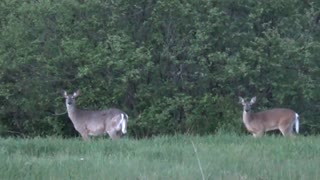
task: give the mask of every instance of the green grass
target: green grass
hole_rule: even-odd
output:
[[[138,140],[128,139],[123,139],[116,141],[100,138],[85,142],[80,139],[44,138],[24,139],[0,138],[0,179],[55,179],[75,179],[79,180],[98,179],[107,179],[152,180],[160,179],[189,180],[202,179],[201,166],[205,179],[255,179],[268,180],[277,179],[281,180],[286,179],[303,179],[307,180],[320,179],[320,138],[315,136],[288,138],[277,136],[267,136],[257,139],[250,136],[224,135],[206,136],[202,137],[181,135],[182,136],[169,136]],[[197,150],[193,149],[192,141]]]

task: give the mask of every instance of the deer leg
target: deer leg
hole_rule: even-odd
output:
[[[112,140],[115,140],[120,138],[120,137],[117,133],[117,131],[112,131],[107,133],[109,134],[109,135]]]
[[[79,131],[79,132],[83,139],[84,140],[86,141],[89,140],[88,131],[86,128],[81,131]]]
[[[293,134],[294,130],[294,126],[295,122],[293,120],[293,124],[292,122],[291,125],[289,127],[289,131],[291,136],[294,136],[294,132]]]
[[[256,138],[263,136],[264,132],[262,131],[258,132],[253,133],[253,136]]]
[[[284,136],[294,136],[293,133],[293,125],[293,124],[286,127],[280,127],[279,129],[283,135]]]
[[[114,140],[119,139],[121,137],[115,133],[114,133],[111,135],[111,139]]]
[[[87,133],[81,133],[81,135],[84,141],[85,139],[85,141],[89,140],[89,138]]]

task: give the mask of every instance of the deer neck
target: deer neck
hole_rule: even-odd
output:
[[[253,118],[253,113],[254,112],[250,111],[249,112],[243,111],[243,121],[245,124],[249,124]]]
[[[76,118],[76,115],[78,110],[76,106],[74,105],[70,106],[72,105],[67,105],[67,110],[69,118],[72,120],[73,123]]]

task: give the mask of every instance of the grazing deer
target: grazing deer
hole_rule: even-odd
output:
[[[251,105],[255,103],[256,101],[256,97],[253,97],[250,102],[246,102],[242,97],[239,97],[240,102],[243,106],[243,121],[247,130],[252,133],[254,137],[259,137],[263,135],[267,131],[279,129],[284,136],[292,136],[293,134],[293,127],[295,123],[295,128],[297,134],[299,131],[299,116],[297,113],[290,109],[281,108],[277,108],[268,110],[262,112],[254,113],[251,110]]]
[[[79,89],[78,91],[74,92],[73,95],[68,95],[66,91],[64,91],[64,96],[66,100],[66,104],[68,115],[72,122],[75,128],[80,134],[84,140],[88,140],[90,136],[94,136],[108,134],[113,139],[117,139],[127,132],[127,126],[128,118],[127,114],[122,111],[118,109],[113,108],[105,110],[98,111],[90,110],[81,110],[76,107],[76,98],[80,93]]]

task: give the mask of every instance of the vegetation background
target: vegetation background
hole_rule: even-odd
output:
[[[43,136],[58,135],[69,137],[77,134],[66,114],[58,115],[66,111],[61,91],[65,89],[70,93],[80,88],[83,95],[77,99],[79,107],[94,109],[117,107],[127,112],[130,118],[129,125],[129,135],[137,138],[176,133],[211,134],[224,130],[240,133],[245,132],[241,120],[242,107],[238,103],[238,96],[251,97],[256,95],[258,99],[256,111],[274,107],[285,107],[295,109],[301,116],[302,133],[315,134],[320,132],[319,110],[320,90],[320,1],[304,0],[272,0],[266,1],[244,0],[84,0],[1,0],[0,5],[0,135],[5,136],[15,135],[24,136]]]

